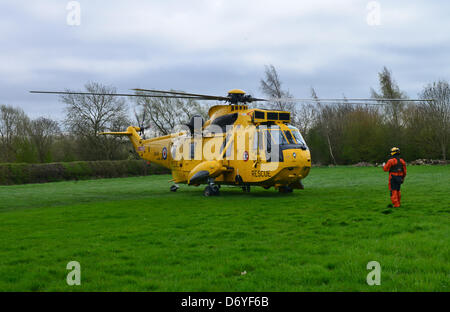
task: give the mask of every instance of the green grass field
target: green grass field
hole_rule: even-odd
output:
[[[298,190],[291,194],[280,194],[272,189],[253,188],[250,194],[243,193],[239,188],[222,187],[220,197],[203,197],[203,188],[182,186],[176,193],[169,192],[169,175],[10,186],[0,186],[0,291],[449,291],[450,269],[449,255],[450,229],[450,166],[409,166],[407,178],[402,188],[402,208],[388,209],[387,175],[379,168],[313,168],[305,182],[305,190]],[[66,285],[67,263],[73,259],[81,263],[81,286]],[[381,264],[381,286],[367,286],[367,263],[373,259]]]

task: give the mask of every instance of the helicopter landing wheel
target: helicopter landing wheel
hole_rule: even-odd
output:
[[[291,187],[287,186],[280,186],[279,188],[279,192],[282,193],[292,193],[293,191],[293,189]]]
[[[249,193],[250,191],[250,185],[247,184],[247,185],[242,186],[243,193],[244,192]]]
[[[204,191],[204,196],[208,197],[211,196],[215,196],[219,195],[219,187],[216,185],[207,185]]]
[[[171,186],[170,189],[171,192],[176,192],[178,190],[179,186],[175,184]]]

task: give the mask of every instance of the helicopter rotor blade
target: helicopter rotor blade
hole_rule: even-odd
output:
[[[144,89],[136,88],[131,90],[135,91],[148,92],[156,93],[171,94],[187,96],[198,97],[206,98],[217,99],[219,98],[224,100],[228,100],[228,98],[226,97],[209,95],[199,94],[182,92],[178,91],[168,91],[160,90]]]
[[[159,98],[173,98],[186,99],[209,100],[228,100],[228,98],[222,97],[224,98],[214,97],[214,98],[186,96],[176,95],[166,95],[136,94],[132,94],[114,93],[116,94],[108,93],[103,93],[81,92],[59,91],[36,91],[32,90],[34,91],[29,91],[30,93],[49,94],[72,95],[84,95],[107,96],[115,96],[136,97]]]
[[[186,95],[200,97],[204,97],[213,100],[220,100],[229,101],[230,99],[229,97],[217,96],[199,94],[182,92],[176,91],[168,91],[158,90],[144,89],[140,89],[136,88],[138,89],[133,89],[131,90],[138,91],[148,92],[159,93],[163,93],[181,95]],[[258,98],[249,97],[246,99],[250,102],[261,101],[267,101],[266,99],[262,99]]]
[[[138,92],[143,92],[160,93],[160,95],[156,94],[142,94],[106,93],[84,92],[60,91],[28,91],[31,93],[49,94],[70,95],[84,95],[107,96],[137,97],[152,98],[165,98],[186,99],[205,100],[230,101],[230,97],[206,95],[173,91],[168,91],[144,89],[131,89]],[[343,104],[366,105],[388,105],[388,102],[415,102],[434,101],[431,99],[385,99],[363,98],[327,98],[323,99],[319,98],[316,99],[312,98],[270,98],[266,99],[256,98],[249,96],[242,100],[247,103],[260,101],[269,102],[275,102],[279,101],[286,102],[313,102],[318,103],[322,102],[325,104]]]
[[[378,99],[374,98],[325,98],[316,98],[318,99],[310,98],[268,98],[270,99],[266,99],[266,101],[274,101],[295,102],[299,102],[303,101],[308,102],[347,102],[362,101],[367,102],[365,101],[374,102],[412,102],[433,101],[429,99],[388,99],[382,98]]]
[[[378,106],[385,106],[389,104],[384,103],[380,103],[362,102],[337,102],[328,101],[330,102],[326,102],[320,103],[319,101],[319,104],[328,105],[332,104],[335,105],[361,105]]]
[[[385,106],[389,104],[385,103],[381,103],[361,102],[354,102],[336,101],[320,102],[310,100],[308,101],[303,100],[301,101],[291,101],[295,103],[292,104],[300,104],[300,102],[306,103],[313,103],[321,105],[360,105],[379,106]]]
[[[251,97],[250,100],[250,102],[254,102],[259,101],[269,102],[271,100],[266,99],[256,98]]]

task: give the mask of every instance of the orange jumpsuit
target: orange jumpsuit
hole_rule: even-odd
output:
[[[398,157],[394,157],[390,158],[383,168],[384,171],[387,172],[389,171],[389,187],[391,200],[394,207],[400,207],[400,203],[401,197],[400,187],[403,181],[406,176],[406,164],[404,160]]]

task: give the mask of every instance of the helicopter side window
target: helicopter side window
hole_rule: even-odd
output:
[[[221,156],[226,146],[230,140],[232,140],[233,135],[234,133],[232,131],[227,133],[224,137],[223,143],[220,149]],[[225,152],[225,158],[230,157],[232,152],[233,144],[230,144],[226,151]]]
[[[226,151],[225,157],[228,158],[230,158],[232,156],[233,144],[232,142],[228,147]]]
[[[234,147],[235,142],[236,142],[238,133],[239,133],[239,130],[241,130],[241,125],[237,125],[236,127],[229,132],[229,136],[227,141],[229,140],[233,140],[235,141],[230,144],[226,152],[226,155],[224,155],[228,158],[233,157],[233,154],[235,154]]]
[[[252,147],[254,151],[257,151],[258,147],[258,137],[259,131],[255,130],[253,136],[253,147]]]
[[[222,154],[227,143],[229,139],[229,134],[227,135],[225,135],[223,139],[223,143],[220,149],[220,154]]]
[[[283,161],[283,158],[281,150],[281,145],[287,145],[288,143],[281,130],[278,129],[274,130],[271,128],[273,130],[268,130],[264,131],[265,135],[267,135],[266,140],[266,160],[267,162],[278,161]],[[276,159],[272,159],[272,156],[273,148],[279,149]]]
[[[288,142],[284,136],[281,130],[272,130],[270,131],[272,139],[272,143],[275,145],[287,145],[288,143]]]
[[[262,151],[264,151],[264,141],[266,138],[266,137],[263,130],[259,129],[259,127],[256,127],[254,131],[253,138],[253,145],[252,147],[255,152]]]
[[[196,143],[192,142],[190,148],[190,156],[191,158],[189,159],[194,160],[195,154],[195,144]]]
[[[264,142],[266,139],[266,134],[264,130],[264,132],[262,131],[258,131],[258,137],[259,149],[260,151],[264,151]]]

